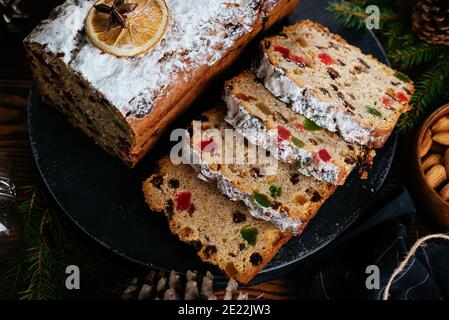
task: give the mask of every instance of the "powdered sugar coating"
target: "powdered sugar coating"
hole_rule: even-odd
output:
[[[278,141],[278,136],[275,131],[267,129],[261,120],[249,114],[244,107],[239,104],[238,99],[231,94],[227,92],[225,99],[228,109],[227,115],[224,120],[236,129],[237,132],[245,137],[248,141],[265,149],[270,151],[276,158],[291,164],[299,161],[303,163],[309,163],[308,165],[298,166],[297,170],[301,173],[307,176],[312,176],[319,180],[323,180],[336,185],[339,176],[340,170],[335,164],[327,163],[318,159],[313,161],[313,155],[304,149],[292,148],[291,143],[285,140],[280,143]]]
[[[170,92],[164,92],[171,84],[181,81],[189,82],[192,70],[205,66],[212,66],[223,57],[241,36],[251,31],[260,16],[260,0],[166,0],[170,16],[166,32],[160,42],[148,52],[140,56],[132,58],[120,58],[104,53],[90,43],[84,35],[84,20],[95,0],[68,0],[53,12],[52,17],[41,24],[27,37],[26,42],[36,42],[42,44],[48,52],[61,56],[64,62],[83,77],[125,116],[131,115],[142,117],[148,114],[157,99]]]
[[[73,54],[79,44],[78,34],[84,29],[84,20],[88,12],[95,2],[95,0],[69,0],[54,9],[49,18],[41,22],[30,34],[25,40],[25,42],[35,42],[45,46],[46,51],[59,55],[65,63],[69,64],[73,57]]]
[[[261,59],[259,67],[256,71],[256,75],[263,81],[265,87],[280,100],[289,105],[292,110],[312,120],[322,127],[334,132],[338,131],[345,140],[351,143],[358,143],[362,145],[366,145],[372,142],[375,138],[373,135],[373,129],[365,127],[348,115],[325,103],[320,101],[311,95],[306,88],[300,88],[288,78],[283,70],[272,65],[265,53]]]
[[[211,169],[208,163],[202,160],[200,154],[188,144],[186,144],[183,149],[186,162],[190,164],[198,173],[198,177],[203,181],[216,183],[217,187],[220,191],[220,192],[233,201],[242,201],[245,205],[252,216],[272,223],[283,232],[291,232],[296,236],[300,231],[300,226],[303,224],[299,218],[290,218],[287,213],[276,210],[270,207],[266,208],[259,205],[254,201],[252,194],[238,190],[229,179],[219,172]]]

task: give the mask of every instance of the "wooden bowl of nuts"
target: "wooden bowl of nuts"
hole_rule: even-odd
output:
[[[449,229],[449,104],[446,104],[434,112],[423,124],[419,132],[417,139],[417,157],[418,179],[420,183],[420,190],[422,194],[420,201],[423,205],[436,220],[442,226]]]

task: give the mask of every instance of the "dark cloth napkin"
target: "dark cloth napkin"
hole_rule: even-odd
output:
[[[407,242],[407,230],[416,213],[414,205],[410,196],[404,188],[400,194],[390,203],[373,215],[360,222],[329,246],[307,260],[298,270],[300,294],[303,299],[382,299],[382,294],[391,275],[405,257],[410,248]],[[410,261],[402,273],[397,276],[390,290],[390,300],[439,299],[449,298],[449,241],[431,240],[418,249],[416,254]],[[366,272],[367,266],[378,266],[378,288],[367,288],[366,281],[373,271]],[[371,277],[369,284],[376,286]]]

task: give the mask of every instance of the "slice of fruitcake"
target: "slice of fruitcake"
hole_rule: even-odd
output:
[[[196,172],[188,165],[174,165],[168,156],[158,161],[159,169],[143,184],[143,189],[147,203],[152,210],[165,213],[168,219],[171,232],[176,235],[183,241],[193,245],[201,259],[217,266],[225,272],[228,277],[234,277],[242,283],[248,283],[271,259],[285,242],[291,238],[290,234],[282,232],[271,223],[253,218],[242,204],[230,201],[207,183],[198,179]]]
[[[334,184],[342,185],[349,174],[359,162],[363,161],[367,152],[357,144],[349,144],[336,134],[320,127],[313,122],[289,109],[285,104],[277,99],[259,82],[255,78],[254,73],[247,71],[227,82],[225,86],[225,98],[228,108],[228,113],[225,120],[252,143],[263,147],[268,150],[273,150],[272,155],[280,160],[291,164],[300,172],[305,175]]]
[[[338,35],[333,34],[326,28],[319,24],[309,21],[302,21],[284,28],[279,35],[264,39],[261,43],[261,57],[258,63],[256,74],[263,82],[266,88],[295,111],[331,131],[338,131],[345,140],[376,148],[382,147],[393,130],[401,114],[410,109],[409,103],[414,89],[413,85],[408,77],[388,67],[369,55],[365,55],[357,48],[350,45]]]
[[[219,190],[233,201],[242,201],[254,217],[271,222],[283,231],[289,231],[296,235],[300,234],[307,223],[317,212],[326,199],[334,192],[336,186],[332,184],[299,174],[291,165],[277,161],[263,149],[257,147],[246,140],[224,122],[225,111],[221,108],[212,110],[203,114],[203,121],[193,121],[191,137],[187,142],[184,150],[185,163],[190,163],[199,173],[200,178],[217,184]]]

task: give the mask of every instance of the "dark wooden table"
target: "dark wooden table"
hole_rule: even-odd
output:
[[[27,97],[32,79],[29,71],[21,44],[20,39],[0,33],[2,41],[2,49],[0,55],[0,151],[12,162],[15,183],[18,188],[19,199],[23,199],[20,186],[28,186],[39,185],[41,181],[31,152],[27,130]],[[384,204],[402,184],[411,184],[408,180],[399,177],[407,177],[410,172],[404,164],[411,163],[406,159],[411,159],[410,151],[410,137],[401,137],[400,147],[390,174],[378,197],[377,206]],[[244,289],[249,293],[251,298],[255,298],[261,296],[266,299],[295,299],[298,286],[294,270],[289,275],[271,282]],[[117,277],[112,276],[111,287],[118,283],[122,276],[134,277],[137,271],[135,267],[127,262],[123,261],[102,249],[95,243],[80,235],[81,241],[86,242],[91,250],[97,250],[99,255],[103,260],[111,261],[110,265],[120,265],[110,272]],[[427,234],[439,230],[423,215],[419,214],[410,233],[410,241]]]

